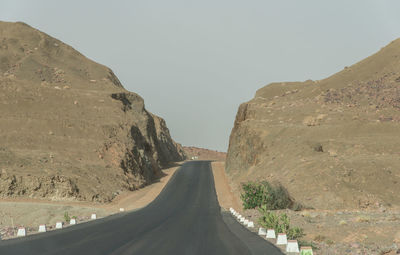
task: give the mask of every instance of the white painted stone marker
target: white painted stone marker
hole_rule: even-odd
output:
[[[248,228],[254,228],[254,222],[250,221],[249,221],[247,225]]]
[[[92,214],[91,217],[92,221],[93,220],[97,219],[97,215],[96,214]]]
[[[287,241],[286,252],[300,253],[299,252],[299,248],[297,240],[289,240]]]
[[[118,209],[121,211],[119,212],[124,212],[126,210],[123,208]]]
[[[300,255],[313,255],[312,247],[306,246],[305,247],[301,247],[300,251]]]
[[[69,225],[70,224],[71,225],[75,225],[76,224],[76,220],[77,219],[74,218],[70,219]]]
[[[39,225],[38,233],[39,232],[46,232],[47,228],[46,230],[46,225]]]
[[[279,245],[287,245],[287,235],[283,233],[279,233],[278,235],[276,244]]]
[[[26,236],[26,232],[25,228],[21,227],[18,229],[17,236],[17,237],[21,237]]]
[[[265,235],[266,237],[267,233],[267,232],[265,228],[260,227],[258,231],[258,235]]]
[[[244,223],[245,219],[244,217],[241,217],[240,220],[241,223]]]
[[[239,219],[240,221],[241,216],[242,217],[239,213],[237,216],[238,221]]]
[[[243,224],[247,226],[249,221],[250,220],[245,219],[243,223]]]
[[[268,238],[275,239],[276,237],[275,230],[273,229],[268,229],[266,234],[266,238]]]
[[[55,228],[58,229],[62,229],[63,227],[63,223],[61,222],[57,222]]]

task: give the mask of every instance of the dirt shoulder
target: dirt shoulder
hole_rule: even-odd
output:
[[[225,172],[225,162],[212,162],[212,169],[214,177],[215,186],[218,199],[220,206],[226,210],[227,210],[231,207],[238,211],[241,211],[242,209],[239,199],[232,191],[230,186],[229,181]]]
[[[28,234],[32,234],[36,233],[40,224],[46,224],[49,231],[54,228],[56,222],[61,221],[65,222],[64,214],[66,213],[70,216],[76,216],[79,223],[80,222],[89,220],[92,213],[96,213],[98,217],[104,217],[119,212],[120,208],[124,208],[125,211],[134,210],[144,207],[156,198],[160,193],[171,177],[183,162],[181,162],[172,167],[162,170],[163,176],[158,181],[139,190],[130,192],[125,192],[116,197],[111,203],[107,204],[68,201],[64,202],[54,202],[45,200],[31,199],[0,199],[0,234],[3,239],[12,238],[15,234],[18,227],[26,227]],[[69,226],[66,222],[64,226]]]
[[[117,197],[109,204],[106,205],[105,209],[111,212],[120,210],[118,208],[125,208],[125,210],[133,210],[141,208],[147,205],[151,202],[160,194],[162,190],[168,182],[175,172],[184,162],[180,162],[175,166],[162,170],[164,176],[159,179],[158,181],[139,190],[131,192],[126,192],[121,194]]]

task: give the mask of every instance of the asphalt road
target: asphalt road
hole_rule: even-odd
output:
[[[0,241],[0,254],[25,255],[44,255],[48,254],[77,255],[103,255],[125,254],[156,255],[187,255],[191,254],[208,255],[262,254],[275,255],[282,254],[277,248],[240,225],[229,213],[221,213],[216,195],[210,162],[200,161],[186,162],[174,175],[157,198],[147,206],[137,211],[122,213],[94,221],[80,224],[63,229],[16,239]]]

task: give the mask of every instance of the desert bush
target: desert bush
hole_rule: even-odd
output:
[[[276,233],[286,233],[288,239],[297,239],[303,236],[304,235],[303,230],[302,228],[290,226],[290,221],[289,217],[285,213],[278,215],[272,212],[267,209],[266,205],[264,205],[259,208],[259,210],[262,216],[259,219],[259,224],[264,227],[268,229],[274,229]]]
[[[297,202],[293,202],[293,204],[291,208],[292,210],[297,211],[302,211],[300,210],[305,209],[305,207],[301,204]]]
[[[250,182],[242,184],[242,191],[241,198],[243,203],[244,209],[253,209],[257,207],[261,207],[262,205],[266,206],[268,210],[275,210],[282,209],[291,208],[294,204],[287,191],[282,185],[272,185],[265,181],[260,183]],[[299,210],[299,204],[296,204],[296,209]]]
[[[319,250],[319,248],[316,243],[308,241],[302,240],[298,240],[299,247],[300,246],[308,246],[312,248],[314,250]]]
[[[69,222],[71,218],[68,213],[69,212],[65,212],[64,214],[64,218],[65,222]]]
[[[264,203],[265,203],[266,198],[265,189],[264,185],[259,184],[257,183],[250,182],[242,184],[242,189],[243,191],[240,196],[243,203],[244,209],[252,209],[260,206]]]

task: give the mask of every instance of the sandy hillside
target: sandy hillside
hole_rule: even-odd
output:
[[[172,140],[164,120],[145,110],[144,101],[139,95],[125,90],[118,79],[109,68],[92,61],[62,42],[23,23],[0,22],[0,198],[18,197],[41,198],[49,200],[109,202],[123,191],[141,188],[161,176],[160,168],[172,162],[184,160],[184,153],[180,145]]]
[[[186,155],[187,155],[188,159],[190,159],[193,157],[197,157],[198,160],[206,160],[225,161],[226,159],[226,153],[208,149],[200,148],[192,146],[184,146],[183,148]]]
[[[248,180],[267,180],[271,182],[280,182],[287,188],[294,199],[308,207],[319,209],[362,209],[395,208],[400,206],[400,163],[399,150],[400,138],[399,134],[400,122],[400,39],[391,43],[372,56],[326,79],[317,81],[274,83],[259,89],[252,100],[240,106],[230,138],[226,169],[236,184]]]
[[[238,198],[241,191],[241,182],[266,180],[272,183],[281,183],[295,200],[307,208],[300,211],[284,210],[289,216],[293,225],[304,228],[305,235],[302,239],[317,246],[316,254],[367,254],[375,255],[400,253],[400,162],[399,153],[400,135],[400,39],[392,42],[377,53],[350,67],[345,67],[342,71],[323,80],[315,81],[272,83],[258,90],[254,98],[248,102],[242,104],[239,108],[231,135],[226,164],[226,170],[233,194]],[[256,221],[261,214],[255,209],[242,212],[247,217]]]

